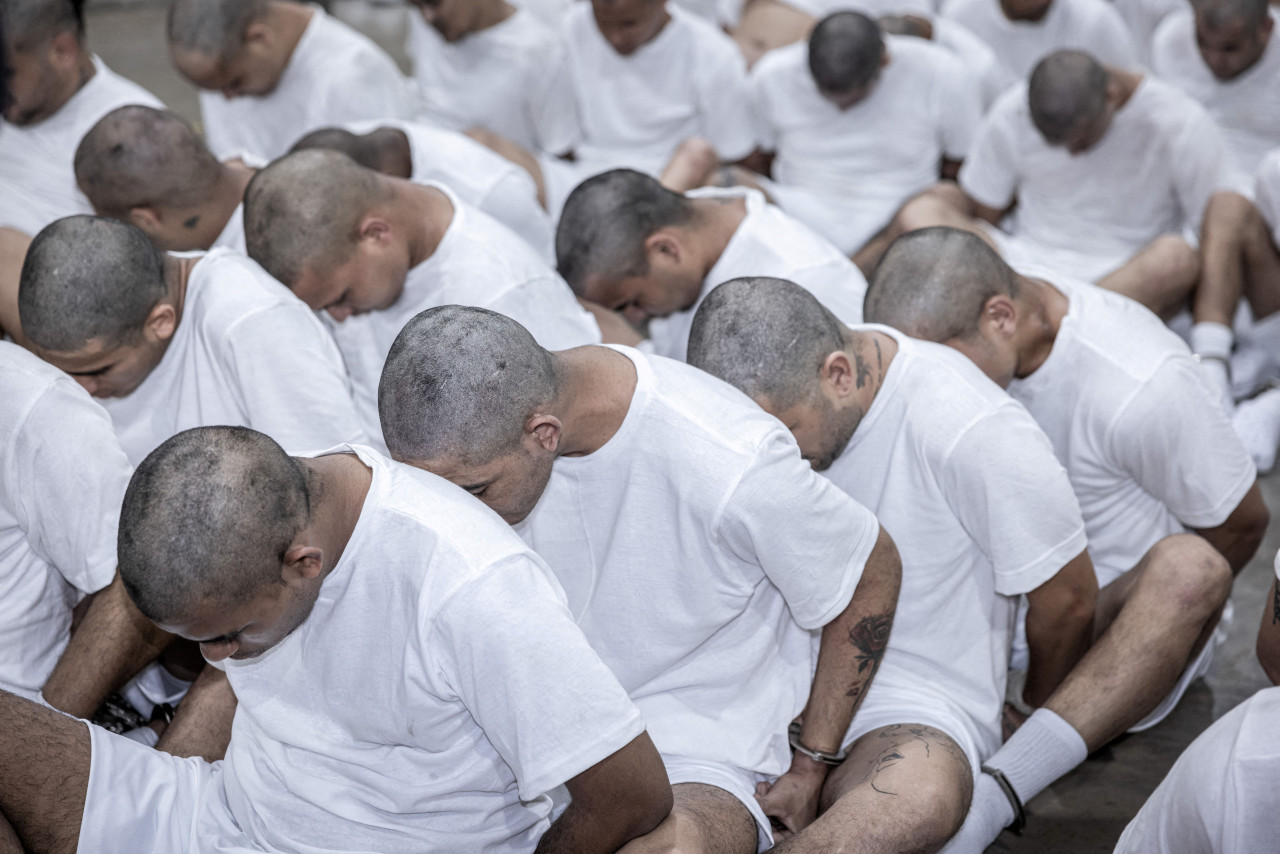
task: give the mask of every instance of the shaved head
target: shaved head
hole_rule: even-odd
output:
[[[525,422],[536,407],[549,403],[556,394],[556,376],[552,355],[540,346],[523,326],[506,316],[480,308],[452,305],[433,308],[416,315],[401,331],[387,356],[379,386],[379,413],[386,443],[394,459],[410,462],[450,459],[484,463],[519,448]]]
[[[1106,109],[1109,75],[1105,68],[1086,52],[1072,50],[1062,50],[1049,55],[1039,62],[1031,74],[1028,89],[1028,101],[1033,122],[1049,144],[1061,144],[1074,132],[1099,118]]]
[[[281,565],[294,538],[310,519],[310,500],[307,479],[300,466],[267,436],[242,427],[204,427],[178,433],[153,451],[136,469],[123,500],[118,538],[119,571],[128,593],[142,613],[158,623],[190,615],[200,604],[231,607],[244,603],[269,586],[282,584]]]
[[[1017,298],[1018,288],[1014,272],[983,239],[967,231],[942,226],[905,233],[892,243],[880,263],[869,286],[864,303],[864,319],[868,322],[889,325],[915,337],[937,342],[970,338],[977,334],[982,311],[990,297],[1002,294]]]
[[[1267,0],[1192,0],[1192,5],[1198,19],[1211,29],[1220,29],[1225,28],[1236,22],[1243,22],[1252,27],[1260,27],[1268,20],[1270,7]]]
[[[84,0],[4,0],[3,6],[5,49],[20,53],[32,51],[46,44],[62,32],[72,32],[78,40],[83,38],[84,31],[83,10]]]
[[[167,292],[163,256],[137,227],[112,219],[82,215],[61,219],[44,228],[32,241],[23,265],[18,292],[19,313],[24,334],[39,348],[58,353],[73,353],[95,340],[110,348],[138,338],[152,309]]]
[[[177,50],[199,54],[224,63],[233,57],[239,50],[249,25],[264,15],[268,4],[266,0],[174,0],[170,6],[167,25],[167,34],[171,50]]]
[[[578,185],[565,202],[556,234],[556,252],[559,271],[576,293],[583,294],[588,277],[596,276],[617,279],[647,275],[649,266],[644,244],[647,238],[659,229],[685,223],[693,217],[693,205],[683,195],[670,191],[650,176],[630,169],[617,169],[594,176]]]
[[[190,208],[208,201],[215,190],[223,167],[188,123],[173,113],[144,106],[125,106],[108,113],[83,138],[76,152],[74,165],[77,182],[98,213],[122,219],[135,207]]]
[[[298,140],[292,148],[291,152],[319,149],[337,152],[345,155],[359,165],[380,172],[381,160],[379,148],[370,135],[359,135],[338,127],[327,127],[310,132]]]
[[[860,12],[840,11],[827,16],[818,23],[809,38],[808,60],[809,68],[820,91],[840,93],[867,86],[876,78],[880,70],[885,48],[880,27],[877,22]]]
[[[373,205],[388,197],[390,191],[381,186],[378,174],[337,152],[317,149],[290,153],[257,173],[246,188],[244,204],[244,222],[248,254],[278,280],[292,288],[307,268],[321,269],[342,264],[355,248],[362,219]]]
[[[844,325],[807,290],[787,280],[763,277],[734,278],[711,291],[700,305],[693,320],[688,347],[688,363],[726,381],[775,412],[785,410],[818,394],[822,363],[827,355],[845,346]]]

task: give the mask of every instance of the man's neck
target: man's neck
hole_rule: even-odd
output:
[[[719,261],[732,238],[747,216],[746,198],[741,196],[697,198],[691,201],[695,211],[692,220],[687,224],[686,231],[689,236],[688,249],[697,254],[704,279]]]
[[[620,429],[630,408],[637,384],[637,370],[630,358],[610,348],[599,346],[586,346],[553,354],[558,390],[550,412],[561,421],[561,434],[558,452],[559,456],[583,456],[595,452],[605,445]]]
[[[496,2],[483,3],[476,20],[475,25],[471,32],[477,32],[485,30],[504,22],[514,15],[517,11],[516,7],[504,0],[496,0]]]
[[[174,307],[175,318],[174,322],[176,335],[176,329],[181,323],[184,317],[185,297],[192,269],[202,259],[195,257],[181,257],[168,253],[164,253],[163,269],[167,292],[165,297]],[[172,341],[174,336],[170,336],[166,344],[167,348],[168,341]]]
[[[311,458],[295,458],[306,477],[311,500],[311,521],[309,526],[325,556],[321,579],[328,575],[341,559],[359,521],[372,481],[372,471],[353,453],[337,453]]]
[[[388,204],[388,219],[408,236],[410,270],[431,257],[438,249],[453,221],[455,212],[449,197],[434,187],[414,184],[402,179],[383,177],[378,180],[391,182],[392,196]]]
[[[219,234],[223,231],[243,200],[244,194],[248,184],[257,170],[237,159],[222,163],[222,170],[214,190],[210,205],[215,217],[219,223]]]
[[[1065,294],[1043,280],[1019,277],[1019,304],[1024,308],[1024,316],[1020,323],[1017,367],[1014,375],[1020,379],[1028,377],[1041,367],[1053,349],[1061,323],[1069,308],[1069,301]]]
[[[261,20],[275,32],[288,58],[283,66],[287,68],[296,48],[314,17],[315,10],[307,4],[288,0],[269,0],[266,11]]]
[[[1140,73],[1108,66],[1106,70],[1112,82],[1117,87],[1118,95],[1116,110],[1123,108],[1130,100],[1138,87],[1142,82],[1145,76]]]
[[[898,351],[897,341],[888,334],[874,331],[855,331],[846,329],[844,351],[854,366],[855,374],[854,401],[863,415],[868,412],[881,389],[890,366]]]

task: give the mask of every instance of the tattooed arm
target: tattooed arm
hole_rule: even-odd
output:
[[[1267,676],[1273,684],[1280,685],[1280,581],[1273,579],[1259,629],[1256,647],[1257,657]]]
[[[882,528],[848,607],[822,630],[817,667],[801,730],[799,742],[810,750],[833,754],[839,753],[846,731],[879,666],[889,638],[901,580],[901,561],[892,539]],[[823,783],[831,767],[796,751],[791,767],[772,787],[762,783],[758,795],[765,812],[791,832],[797,832],[814,820]]]

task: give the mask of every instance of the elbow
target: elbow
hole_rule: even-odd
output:
[[[634,839],[652,832],[669,816],[674,804],[673,792],[670,785],[663,785],[646,792],[632,810],[627,829],[630,838]]]
[[[1280,650],[1275,649],[1279,644],[1264,631],[1259,634],[1256,646],[1256,652],[1257,658],[1265,674],[1272,685],[1280,685]]]

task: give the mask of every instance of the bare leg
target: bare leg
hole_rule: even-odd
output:
[[[12,827],[4,817],[0,814],[0,854],[24,854],[21,844],[15,832]]]
[[[1127,296],[1142,304],[1162,318],[1167,320],[1186,304],[1200,275],[1200,255],[1181,237],[1174,235],[1162,235],[1142,249],[1120,268],[1096,282],[1099,286]]]
[[[675,153],[664,169],[660,178],[660,184],[674,192],[683,193],[708,183],[720,165],[720,158],[714,147],[706,140],[699,137],[691,137],[680,144]]]
[[[0,228],[0,335],[7,333],[19,344],[24,346],[28,343],[21,333],[18,311],[18,287],[21,270],[31,238],[25,234],[8,228]]]
[[[620,850],[619,854],[753,854],[758,848],[758,833],[755,820],[748,809],[728,792],[713,786],[695,783],[673,784],[674,804],[670,814],[654,831],[629,843]]]
[[[1194,315],[1196,322],[1214,322],[1230,327],[1233,322],[1237,305],[1242,296],[1247,297],[1256,317],[1262,318],[1280,309],[1280,257],[1272,241],[1270,231],[1258,210],[1247,198],[1231,192],[1219,192],[1212,197],[1206,210],[1202,232],[1203,269],[1194,299]]]
[[[968,199],[955,183],[944,181],[906,201],[887,226],[852,256],[852,260],[869,279],[872,275],[881,258],[891,243],[903,234],[922,228],[944,226],[962,229],[977,235],[994,248],[990,236],[981,228],[973,217]]]
[[[939,850],[961,825],[968,810],[973,786],[973,773],[965,754],[949,735],[920,723],[888,726],[866,734],[856,741],[846,761],[832,772],[824,788],[820,816],[813,824],[771,850],[777,854],[820,851],[865,852],[933,852]]]
[[[173,721],[160,738],[155,748],[175,756],[184,757],[199,757],[211,762],[224,758],[231,735],[232,722],[237,705],[237,699],[224,672],[212,667],[206,666],[178,708]]]
[[[515,142],[483,128],[475,127],[463,132],[469,137],[490,149],[504,158],[526,170],[534,180],[537,191],[537,201],[546,210],[546,196],[545,181],[540,164],[534,155]]]
[[[90,739],[86,724],[27,700],[0,690],[0,718],[5,724],[0,730],[0,810],[31,854],[73,854],[77,850],[90,769]]]
[[[1137,567],[1100,591],[1096,627],[1101,636],[1045,704],[1077,730],[1092,752],[1117,737],[1150,713],[1175,685],[1184,668],[1208,640],[1229,595],[1233,576],[1229,564],[1206,540],[1194,535],[1174,535],[1161,540],[1145,555]]]
[[[738,46],[749,68],[767,52],[807,38],[817,21],[814,17],[778,0],[749,0],[745,7],[739,24],[729,32]]]

